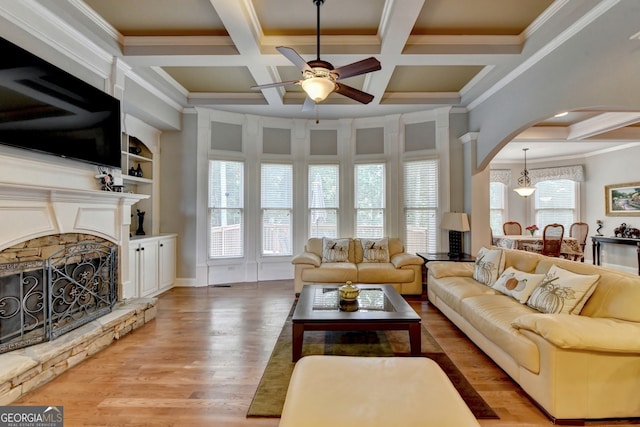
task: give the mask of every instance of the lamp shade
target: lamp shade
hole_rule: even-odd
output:
[[[312,77],[302,81],[301,84],[302,88],[312,100],[316,102],[316,103],[324,101],[328,96],[328,95],[334,91],[335,87],[335,83],[328,78],[320,77]]]
[[[444,214],[441,223],[441,228],[449,230],[459,231],[464,232],[470,230],[468,218],[466,213],[454,212],[448,212]]]
[[[521,196],[526,198],[534,193],[536,189],[535,187],[518,187],[520,188],[516,188],[513,190]]]

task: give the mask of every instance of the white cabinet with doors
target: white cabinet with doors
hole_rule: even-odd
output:
[[[176,275],[176,235],[171,234],[169,235],[163,235],[131,239],[129,246],[129,265],[131,288],[137,297],[145,297],[157,295],[163,291],[169,289],[174,284]]]
[[[175,235],[171,235],[169,236],[164,236],[159,238],[158,243],[158,278],[159,290],[162,291],[169,288],[174,284],[176,277],[176,255],[177,239]]]

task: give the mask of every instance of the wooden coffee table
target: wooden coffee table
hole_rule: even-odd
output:
[[[298,300],[292,319],[293,324],[292,333],[292,358],[295,363],[302,357],[303,336],[305,331],[319,330],[326,331],[397,330],[405,330],[409,332],[411,355],[420,355],[421,349],[421,318],[397,291],[390,285],[372,285],[358,284],[361,290],[357,303],[357,310],[353,311],[356,307],[351,304],[341,304],[338,292],[338,285],[319,285],[304,285]]]

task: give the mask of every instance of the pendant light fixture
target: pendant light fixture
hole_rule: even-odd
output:
[[[531,186],[531,182],[527,168],[526,161],[526,153],[529,148],[523,148],[524,154],[524,169],[521,173],[521,175],[518,179],[518,183],[520,187],[514,189],[519,195],[526,198],[535,192],[536,188]]]

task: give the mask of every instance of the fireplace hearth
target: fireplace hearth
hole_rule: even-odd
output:
[[[117,247],[94,236],[72,235],[51,236],[18,245],[3,252],[2,258],[17,258],[14,262],[0,264],[0,353],[52,340],[110,312],[117,301]],[[48,253],[53,248],[62,248],[44,260],[20,260],[19,254]]]

